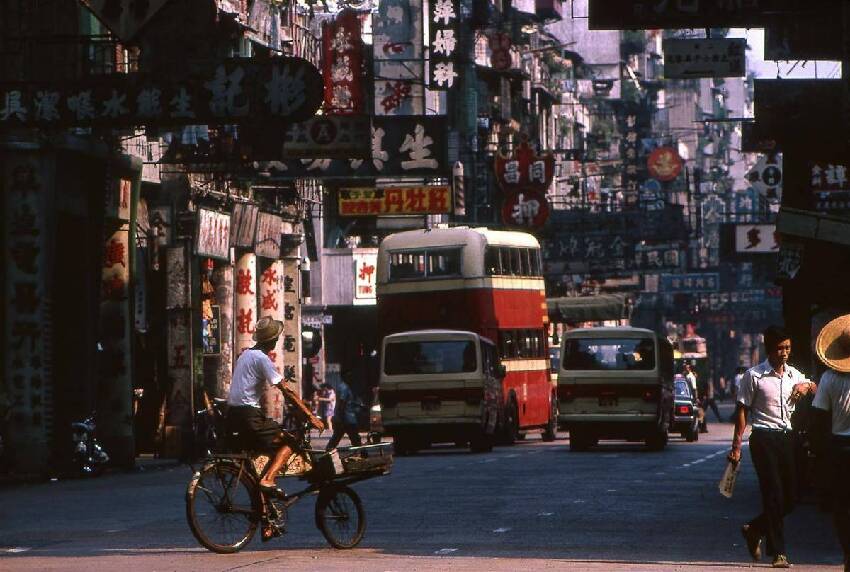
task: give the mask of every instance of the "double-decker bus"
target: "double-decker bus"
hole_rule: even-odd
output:
[[[473,332],[494,342],[505,371],[502,381],[497,436],[501,443],[510,444],[530,431],[543,430],[543,439],[554,440],[557,427],[557,399],[550,380],[547,335],[548,320],[539,244],[532,235],[520,232],[495,231],[484,228],[453,227],[401,232],[385,237],[379,248],[377,274],[377,302],[379,337],[416,330],[441,329]],[[408,430],[403,419],[397,417],[403,395],[380,391],[384,430],[392,436]],[[429,388],[430,402],[421,406],[435,412],[435,403],[451,401],[451,393],[441,396],[438,386]]]

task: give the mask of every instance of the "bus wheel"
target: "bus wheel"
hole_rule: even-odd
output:
[[[509,404],[505,409],[504,417],[502,426],[502,430],[499,439],[499,444],[509,446],[514,444],[517,439],[518,433],[518,409],[515,401],[512,399]]]
[[[551,442],[556,440],[557,436],[558,408],[557,403],[553,398],[550,410],[550,414],[548,422],[542,434],[542,440],[546,442]]]

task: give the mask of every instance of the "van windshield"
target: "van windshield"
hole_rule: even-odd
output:
[[[654,339],[650,338],[630,338],[624,339],[602,338],[573,338],[565,340],[562,366],[564,370],[581,370],[585,371],[602,370],[629,370],[652,371],[655,367]]]
[[[385,355],[384,372],[388,375],[433,374],[447,374],[467,372],[473,372],[477,370],[477,358],[474,340],[453,340],[451,341],[417,341],[395,342],[386,344]]]

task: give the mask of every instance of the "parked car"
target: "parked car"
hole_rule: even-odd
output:
[[[693,442],[697,441],[699,437],[698,416],[698,411],[689,385],[686,379],[681,375],[677,375],[674,380],[674,394],[673,413],[671,419],[671,432],[678,433],[689,442]]]

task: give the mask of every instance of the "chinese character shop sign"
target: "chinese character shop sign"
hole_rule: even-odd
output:
[[[375,115],[424,115],[424,84],[423,7],[422,0],[380,0],[377,14],[373,19],[373,41],[374,103]]]
[[[664,75],[666,79],[740,77],[745,75],[745,60],[746,40],[742,38],[715,38],[713,39],[665,39],[663,43],[664,61]]]
[[[503,222],[509,225],[530,228],[541,228],[550,214],[545,194],[554,176],[554,157],[550,152],[540,156],[526,141],[522,141],[511,157],[500,154],[495,157],[494,163],[498,184],[507,195],[502,210]]]
[[[24,126],[95,126],[180,125],[238,123],[247,121],[304,120],[312,116],[322,102],[323,82],[318,70],[306,60],[289,57],[275,57],[262,60],[250,58],[230,58],[202,67],[178,81],[144,74],[115,74],[73,83],[0,83],[0,129]]]
[[[322,37],[323,47],[324,107],[327,113],[341,115],[363,113],[362,79],[362,62],[361,21],[356,11],[347,9],[342,11],[335,20],[324,25]]]
[[[455,85],[458,75],[455,69],[455,57],[457,45],[457,27],[459,12],[459,0],[430,0],[429,5],[430,48],[430,85],[432,89],[444,89],[451,88]]]
[[[451,198],[452,194],[450,186],[434,186],[393,187],[380,189],[364,188],[341,189],[339,196],[339,214],[343,216],[369,216],[409,214],[450,214],[452,209]]]
[[[376,295],[376,278],[377,252],[371,252],[366,253],[358,252],[354,252],[353,257],[355,268],[355,304],[366,304],[375,303]]]
[[[815,201],[815,209],[819,211],[829,211],[834,212],[850,210],[850,182],[848,182],[848,166],[844,164],[811,161],[808,163],[810,174],[810,189]]]
[[[647,165],[650,175],[654,178],[660,181],[668,182],[676,179],[681,172],[682,168],[682,159],[674,149],[670,147],[661,147],[656,149],[652,152],[647,160]]]

